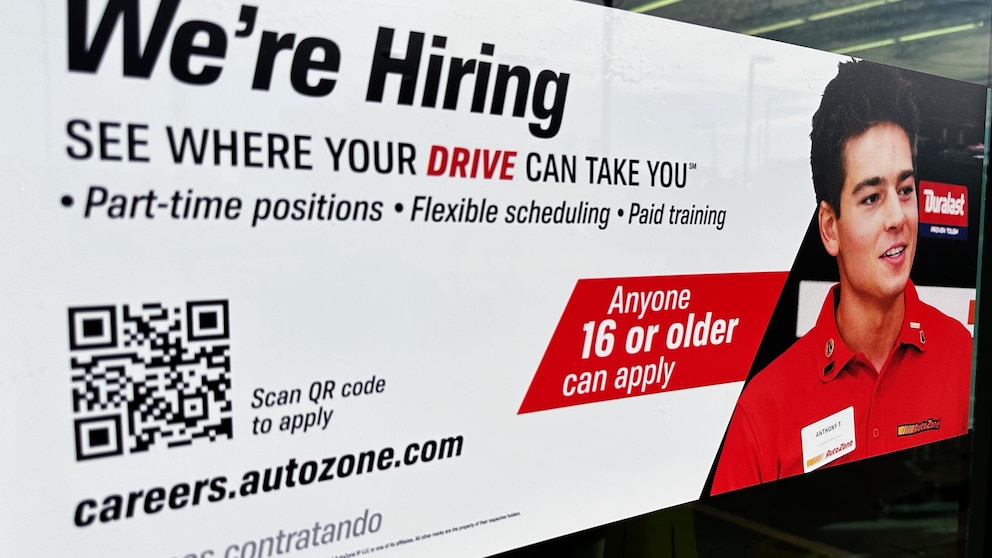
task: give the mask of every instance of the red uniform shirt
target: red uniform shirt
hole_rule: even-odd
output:
[[[876,370],[863,353],[855,353],[842,342],[834,317],[836,286],[830,290],[814,327],[747,384],[732,417],[713,482],[712,495],[805,472],[801,429],[853,406],[854,450],[828,464],[833,465],[891,452],[967,433],[972,338],[962,324],[919,300],[911,281],[905,289],[906,312],[898,339],[881,370]]]

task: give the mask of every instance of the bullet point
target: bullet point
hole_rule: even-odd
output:
[[[74,201],[72,197],[68,195],[64,195],[61,199],[61,202],[64,207],[70,207],[73,205]]]
[[[618,216],[623,217],[624,213],[623,209],[618,209],[617,214],[618,212]]]
[[[394,208],[397,213],[401,213],[402,212],[404,208],[402,203],[396,203],[394,207]]]

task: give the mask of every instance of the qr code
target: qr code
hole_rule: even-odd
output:
[[[156,445],[171,447],[188,445],[196,441],[233,438],[229,319],[227,300],[186,302],[184,307],[172,307],[157,303],[72,307],[68,308],[68,323],[76,456],[78,461],[143,452]]]

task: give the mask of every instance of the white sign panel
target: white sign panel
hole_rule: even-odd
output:
[[[125,557],[396,556],[481,556],[696,499],[702,494],[753,359],[816,205],[809,172],[809,121],[841,60],[833,55],[571,2],[226,2],[91,0],[7,3],[0,19],[0,53],[7,76],[2,94],[1,283],[0,368],[0,555]]]

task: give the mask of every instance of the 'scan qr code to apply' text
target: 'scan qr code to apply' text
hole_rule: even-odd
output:
[[[201,441],[233,437],[229,313],[228,300],[190,301],[183,306],[168,306],[158,303],[69,307],[68,326],[76,457],[79,461],[147,451],[154,446],[178,447]]]

